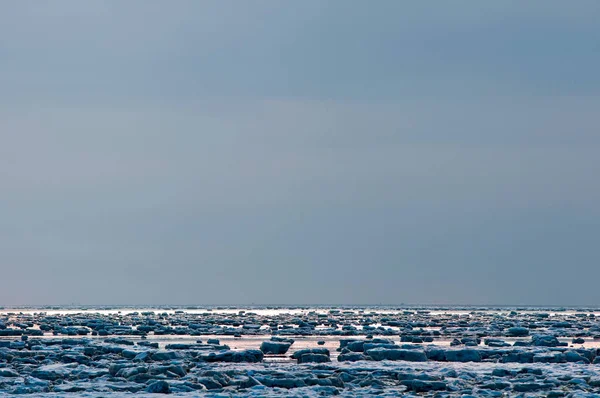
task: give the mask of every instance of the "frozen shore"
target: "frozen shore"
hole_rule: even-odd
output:
[[[107,396],[167,394],[187,396],[370,396],[507,396],[520,395],[585,397],[600,394],[600,322],[594,309],[553,310],[452,309],[326,308],[280,309],[234,309],[86,310],[0,310],[0,395],[25,394],[32,396]]]

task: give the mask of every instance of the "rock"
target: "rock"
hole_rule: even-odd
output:
[[[542,384],[536,383],[517,383],[513,384],[513,390],[519,392],[530,392],[542,390],[548,388],[548,386]]]
[[[292,344],[288,342],[266,341],[261,344],[260,349],[264,354],[281,355],[285,354]]]
[[[340,350],[348,346],[348,344],[349,344],[356,341],[361,341],[357,339],[340,339],[339,343],[340,345],[339,349],[337,350]]]
[[[420,347],[408,345],[404,345],[401,347],[394,344],[380,343],[366,343],[363,345],[364,351],[367,351],[376,348],[397,349],[397,348],[412,349],[417,349]]]
[[[150,354],[149,352],[141,352],[133,358],[133,361],[136,362],[143,362],[147,361],[151,359]]]
[[[369,359],[367,356],[362,353],[348,353],[346,354],[340,354],[336,359],[340,362],[353,362],[365,360]]]
[[[290,389],[294,388],[305,387],[306,383],[302,379],[298,378],[285,377],[279,378],[266,377],[258,380],[264,385],[268,387],[276,387]]]
[[[168,361],[181,358],[182,354],[178,352],[172,351],[167,351],[161,350],[163,351],[156,351],[150,354],[150,359],[154,361]]]
[[[185,368],[183,366],[179,365],[172,365],[167,368],[167,372],[169,372],[179,377],[183,377],[186,376],[187,372]]]
[[[59,384],[54,386],[53,389],[54,392],[65,393],[75,393],[79,392],[86,391],[86,386],[73,383],[65,382],[67,383]]]
[[[590,363],[592,362],[597,355],[596,349],[586,349],[580,348],[582,349],[578,349],[572,350],[574,352],[575,352],[583,357],[584,357],[590,361]],[[571,352],[571,351],[566,351],[566,353]]]
[[[223,385],[215,380],[214,378],[210,377],[202,377],[197,380],[198,383],[203,385],[204,386],[209,390],[219,389],[223,387]]]
[[[529,334],[529,329],[524,327],[512,327],[507,330],[507,335],[513,337],[519,337],[528,336]]]
[[[170,389],[170,385],[166,381],[160,380],[150,384],[146,389],[145,391],[149,393],[169,394],[171,392]]]
[[[123,368],[119,369],[116,373],[113,368],[112,374],[117,377],[129,378],[134,376],[140,373],[146,373],[148,369],[147,368],[135,367],[125,367],[127,368]]]
[[[132,350],[123,350],[122,352],[121,350],[121,355],[125,358],[129,359],[133,359],[140,353]]]
[[[277,336],[272,336],[271,339],[271,341],[278,342],[283,342],[287,343],[292,344],[295,342],[294,339]]]
[[[365,341],[351,341],[353,342],[349,342],[346,347],[347,349],[353,352],[364,352],[364,347]]]
[[[174,344],[167,344],[165,347],[166,350],[190,350],[194,349],[198,347],[198,345],[194,344],[176,343],[172,343]]]
[[[492,375],[498,377],[504,377],[511,376],[512,374],[510,370],[499,368],[497,368],[492,371]]]
[[[469,346],[478,346],[481,342],[482,341],[478,338],[472,337],[464,337],[466,338],[462,338],[461,341],[464,345]]]
[[[446,383],[441,381],[434,381],[418,380],[412,379],[414,380],[405,380],[401,381],[401,384],[405,385],[411,390],[417,393],[421,393],[433,391],[442,391],[447,389]]]
[[[305,363],[310,363],[312,362],[317,363],[321,363],[330,362],[330,357],[327,355],[321,354],[308,353],[301,355],[298,359],[298,364]]]
[[[4,377],[11,378],[19,377],[19,374],[13,370],[9,368],[0,368],[0,377]]]
[[[593,387],[600,387],[600,378],[594,378],[589,380],[588,384]]]
[[[460,350],[449,350],[445,351],[445,357],[447,361],[452,362],[481,362],[482,358],[478,350],[468,349],[464,349]]]
[[[261,385],[261,383],[253,377],[251,376],[246,376],[248,377],[244,377],[240,382],[240,388],[250,388]]]
[[[264,354],[259,350],[247,350],[243,351],[225,351],[217,353],[213,353],[207,354],[200,356],[200,359],[206,362],[236,362],[234,363],[246,362],[250,363],[261,362],[263,359]]]
[[[575,351],[567,351],[564,353],[564,357],[567,363],[568,362],[581,362],[586,364],[590,364],[591,361],[587,358],[583,356],[579,353]]]
[[[497,347],[495,348],[507,347],[511,346],[510,344],[502,340],[496,339],[485,339],[484,342],[484,344],[490,347]]]
[[[158,349],[159,348],[159,344],[156,342],[141,341],[137,342],[137,345],[146,347]]]
[[[387,360],[397,360],[417,362],[423,362],[427,361],[427,357],[424,351],[417,350],[397,349],[376,348],[366,351],[366,355],[376,361]]]
[[[591,396],[600,391],[597,370],[600,363],[600,349],[580,346],[595,336],[600,340],[600,318],[593,315],[591,307],[572,310],[553,309],[551,315],[535,310],[516,309],[510,316],[505,310],[457,307],[457,313],[445,307],[435,308],[435,313],[373,308],[369,309],[327,310],[303,308],[288,314],[281,308],[270,308],[264,313],[228,311],[174,312],[176,308],[165,308],[165,312],[116,312],[98,306],[98,312],[0,312],[1,331],[10,337],[0,339],[0,395],[25,394],[35,397],[50,395],[96,396],[153,395],[145,389],[167,385],[170,392],[179,396],[327,396],[332,395],[351,396],[464,397],[538,396],[580,398]],[[214,338],[207,345],[195,340],[201,336],[226,336],[241,349],[249,342],[231,338],[242,333],[256,343],[266,341],[263,350],[229,350]],[[287,346],[286,355],[290,354],[292,336],[306,348],[291,354],[300,365],[277,361],[261,364],[265,353],[281,354],[280,345]],[[341,338],[338,359],[334,364],[328,348],[335,338]],[[169,343],[168,350],[142,339],[166,336],[159,346]],[[424,346],[417,343],[432,342],[434,338],[458,345],[451,348],[442,342]],[[416,362],[373,363],[388,360]],[[423,364],[424,359],[441,363]],[[90,333],[106,337],[89,338]],[[474,348],[483,341],[486,346]],[[399,343],[400,335],[407,344]]]
[[[132,346],[136,344],[133,341],[121,338],[108,338],[104,340],[106,341],[104,342],[115,344],[124,345],[128,345]]]
[[[566,359],[564,354],[559,352],[546,352],[542,353],[539,353],[534,355],[533,360],[534,363],[562,363],[566,362]]]
[[[503,390],[508,388],[512,385],[510,383],[501,381],[494,381],[496,382],[486,383],[481,385],[481,389],[498,390]]]
[[[108,370],[110,375],[115,376],[123,369],[130,367],[129,363],[125,362],[120,362],[118,363],[113,363],[109,365],[109,369]]]
[[[66,364],[68,365],[60,364],[54,364],[42,366],[34,370],[31,374],[34,377],[38,378],[38,379],[54,381],[61,379],[66,378],[76,366],[75,364]]]
[[[501,363],[533,363],[534,352],[528,352],[520,351],[514,350],[516,351],[509,352],[503,355],[500,359]]]
[[[531,344],[534,346],[552,347],[556,347],[559,346],[559,341],[555,336],[547,335],[535,335],[532,337]]]
[[[542,369],[536,368],[531,368],[525,367],[518,371],[518,374],[529,374],[539,376],[543,375],[543,373]]]
[[[307,354],[319,354],[323,355],[330,356],[330,353],[328,349],[324,348],[315,348],[311,349],[305,349],[299,350],[295,352],[291,355],[291,358],[298,360],[302,355]]]

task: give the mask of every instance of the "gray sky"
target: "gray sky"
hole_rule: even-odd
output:
[[[600,2],[555,0],[483,2],[361,1],[223,1],[56,1],[0,1],[0,304],[136,304],[324,303],[599,304],[600,251],[600,27]]]

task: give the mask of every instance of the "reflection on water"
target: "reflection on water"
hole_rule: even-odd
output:
[[[408,311],[426,313],[432,316],[453,315],[460,315],[469,316],[475,313],[500,314],[507,314],[514,310],[524,314],[533,313],[545,313],[551,316],[563,315],[592,314],[600,317],[600,308],[568,308],[534,307],[521,308],[517,307],[475,307],[471,308],[459,307],[400,307],[378,306],[343,306],[287,307],[253,306],[223,307],[217,306],[195,307],[172,306],[164,307],[139,307],[115,306],[113,307],[20,307],[6,308],[0,307],[0,314],[15,313],[44,313],[50,315],[88,314],[99,314],[103,315],[120,314],[124,315],[143,312],[151,312],[171,314],[182,311],[189,314],[238,314],[242,312],[264,316],[274,316],[282,314],[303,315],[311,313],[322,314],[327,314],[333,311],[341,313],[356,314],[366,314],[370,313],[383,314],[404,314]]]
[[[110,307],[106,306],[96,307],[46,307],[0,309],[0,316],[8,317],[12,313],[28,316],[36,314],[72,316],[77,315],[114,315],[119,314],[124,316],[134,314],[140,315],[144,312],[165,313],[171,315],[178,313],[194,314],[208,316],[215,314],[238,316],[243,313],[247,316],[255,315],[259,317],[276,317],[280,315],[300,316],[311,314],[319,314],[325,316],[331,314],[348,315],[348,322],[358,331],[363,330],[363,326],[351,321],[357,315],[377,314],[382,315],[399,315],[417,318],[425,313],[430,318],[456,316],[468,318],[484,315],[490,317],[497,315],[510,318],[511,311],[516,311],[520,314],[531,314],[542,313],[547,314],[549,321],[553,318],[600,316],[600,311],[596,308],[557,308],[477,307],[377,306],[316,306],[312,307],[306,306],[281,307],[275,306],[256,306],[240,307],[226,306],[185,307],[181,306],[145,307]],[[199,340],[205,341],[209,338],[215,338],[235,350],[256,349],[260,346],[261,342],[269,339],[269,335],[244,335],[237,337],[226,335],[204,335],[200,336],[178,335],[156,335],[150,334],[147,341],[158,342],[161,348],[173,343],[193,343]],[[335,358],[339,344],[341,338],[353,338],[350,336],[292,336],[295,341],[287,355],[299,349],[321,347],[328,348]],[[393,340],[398,344],[413,344],[400,342],[399,334],[402,330],[398,327],[385,325],[385,329],[394,332],[395,336],[385,335],[381,337]],[[600,340],[594,340],[588,337],[583,344],[578,344],[574,347],[600,348]],[[453,338],[443,337],[434,337],[433,343],[424,343],[444,346],[449,346]],[[530,337],[515,338],[505,337],[501,339],[511,344],[520,340],[529,340]],[[421,327],[426,331],[439,331],[441,327]],[[34,338],[56,338],[50,333],[46,332],[43,336]],[[225,325],[220,326],[238,330],[243,327],[239,326]],[[317,325],[316,332],[330,327],[323,325]],[[119,336],[138,341],[140,336]],[[102,340],[107,337],[93,336],[82,337]],[[271,360],[287,360],[288,356],[280,356]],[[559,340],[570,344],[571,338],[559,338]],[[372,327],[383,326],[378,323],[372,323]],[[324,341],[325,345],[319,346],[317,341]],[[32,329],[38,329],[40,325],[32,325]],[[341,329],[344,324],[338,324],[336,329]],[[7,337],[0,337],[3,340],[15,338]],[[356,338],[364,340],[365,335]]]
[[[258,349],[263,341],[269,340],[269,336],[248,336],[238,337],[218,335],[188,336],[162,335],[151,335],[144,341],[155,342],[159,343],[159,349],[164,349],[166,345],[179,343],[192,344],[198,341],[206,342],[209,339],[218,339],[222,345],[226,345],[235,350]],[[346,336],[292,336],[294,342],[286,354],[278,356],[266,356],[264,361],[285,362],[293,361],[289,358],[295,351],[308,348],[325,348],[329,349],[332,359],[336,359],[339,354],[337,350],[340,344],[340,339],[354,339],[354,337]],[[397,345],[408,344],[417,346],[425,346],[428,344],[434,344],[437,346],[450,346],[452,339],[444,338],[435,339],[433,343],[420,344],[400,342],[399,337],[389,336],[381,336],[392,341]],[[580,348],[600,348],[600,340],[586,340],[585,344],[578,344],[573,346]],[[61,336],[57,338],[84,338],[102,341],[108,337],[94,336],[75,336],[71,337]],[[530,338],[505,338],[501,339],[512,344],[516,341],[526,341]],[[141,340],[139,336],[117,336],[120,338],[125,338],[136,342]],[[53,339],[58,337],[47,333],[43,336],[34,338]],[[560,341],[570,343],[570,338],[559,338]],[[0,337],[0,340],[15,340],[12,338]],[[323,341],[325,345],[319,345],[318,341]],[[365,338],[360,336],[355,339],[360,340]],[[483,341],[480,346],[485,347]]]

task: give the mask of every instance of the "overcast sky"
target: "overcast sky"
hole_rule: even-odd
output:
[[[286,303],[595,304],[600,305],[600,4],[597,0],[479,1],[432,2],[335,0],[73,1],[0,1],[0,305],[51,304],[213,304]]]

